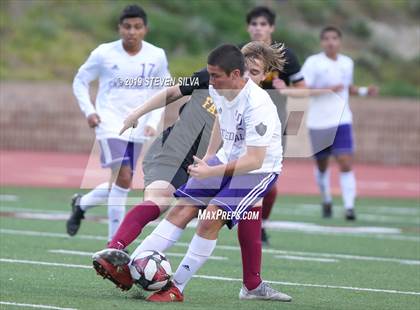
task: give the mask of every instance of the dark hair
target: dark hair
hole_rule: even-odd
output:
[[[209,65],[218,66],[228,75],[235,69],[239,69],[242,77],[245,69],[245,64],[244,57],[240,50],[237,46],[230,44],[223,44],[210,52],[207,62]]]
[[[323,39],[323,36],[328,32],[335,32],[340,38],[342,37],[342,33],[340,29],[338,27],[332,26],[331,25],[323,28],[320,33],[320,39]]]
[[[251,11],[250,10],[246,16],[246,20],[247,24],[250,24],[253,19],[260,17],[265,17],[270,25],[274,25],[276,16],[275,12],[269,8],[265,6],[256,6],[258,7],[254,7]]]
[[[124,19],[129,18],[139,18],[143,20],[145,26],[146,24],[147,26],[147,15],[145,11],[140,7],[137,5],[129,5],[125,7],[121,14],[119,18],[119,23],[122,24]]]

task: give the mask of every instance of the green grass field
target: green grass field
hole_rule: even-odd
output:
[[[74,190],[19,188],[1,188],[0,245],[0,309],[17,309],[16,305],[6,303],[45,305],[62,308],[85,309],[204,309],[236,308],[247,309],[370,309],[420,309],[420,211],[419,202],[414,200],[359,199],[357,209],[359,218],[356,223],[346,223],[342,217],[341,201],[337,198],[334,217],[330,220],[321,220],[317,197],[305,197],[289,196],[279,198],[272,215],[272,223],[282,226],[269,230],[271,245],[263,251],[263,278],[273,282],[273,286],[294,297],[291,303],[240,301],[238,295],[241,284],[241,263],[236,231],[222,230],[214,256],[199,272],[200,277],[192,280],[185,291],[186,301],[182,304],[152,304],[144,301],[144,295],[137,287],[125,293],[116,289],[111,282],[100,279],[91,267],[90,253],[104,248],[106,242],[107,224],[95,221],[84,221],[78,236],[71,238],[66,236],[63,215],[69,212],[69,200]],[[194,228],[188,228],[180,243],[168,251],[172,268],[176,269],[181,257],[173,254],[185,253]],[[106,207],[97,207],[89,215],[106,215]],[[151,226],[144,230],[143,236],[153,230]],[[45,220],[46,215],[54,215],[55,219]],[[79,251],[78,255],[68,251]],[[138,191],[130,195],[134,198]]]

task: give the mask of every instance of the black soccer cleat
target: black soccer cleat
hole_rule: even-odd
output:
[[[332,204],[331,202],[327,203],[324,202],[322,205],[322,217],[325,218],[331,218],[332,216]]]
[[[265,246],[269,246],[269,242],[268,240],[269,238],[264,228],[262,228],[261,231],[261,237],[262,245]]]
[[[81,220],[85,218],[84,215],[85,211],[83,211],[80,207],[80,200],[82,196],[79,194],[75,194],[72,198],[71,204],[72,210],[72,212],[69,218],[66,223],[67,233],[71,236],[72,236],[76,235],[79,229],[81,224]]]
[[[348,221],[354,221],[356,220],[356,216],[354,210],[352,209],[347,209],[345,213],[345,219]]]

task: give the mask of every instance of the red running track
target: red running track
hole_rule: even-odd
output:
[[[109,171],[99,167],[99,157],[97,153],[87,154],[40,152],[8,151],[0,151],[0,186],[19,186],[65,188],[91,188],[109,179]],[[391,166],[356,164],[354,168],[357,178],[358,196],[363,197],[416,198],[420,198],[420,166]],[[279,193],[302,195],[317,195],[318,191],[313,174],[313,163],[309,160],[293,160],[285,159],[283,171],[278,183]],[[335,196],[340,194],[337,166],[332,164],[332,192]],[[136,172],[134,188],[142,188],[142,180],[140,164]]]

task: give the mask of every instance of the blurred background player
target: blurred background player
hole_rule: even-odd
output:
[[[298,59],[291,49],[285,48],[285,59],[286,63],[282,71],[274,69],[268,74],[266,79],[261,83],[261,87],[265,89],[277,90],[281,91],[291,86],[295,88],[305,88],[305,83],[304,78],[300,71],[301,69]],[[272,36],[275,30],[275,23],[276,15],[274,11],[268,7],[262,6],[258,6],[249,11],[246,17],[247,26],[247,30],[252,41],[260,41],[271,46],[274,42]],[[285,150],[286,142],[287,108],[287,97],[275,91],[268,92],[277,108],[278,113],[282,126],[283,138],[282,136],[283,151]],[[264,198],[262,212],[263,226],[261,232],[261,239],[264,245],[268,245],[268,236],[266,233],[265,227],[271,213],[272,208],[275,203],[277,192],[277,186],[273,186]]]
[[[306,83],[311,89],[330,89],[330,93],[318,96],[312,97],[307,118],[307,126],[310,131],[311,144],[315,153],[316,166],[315,173],[316,179],[322,198],[322,216],[329,219],[332,215],[332,199],[331,195],[328,165],[330,156],[335,156],[340,170],[340,182],[346,220],[356,220],[354,208],[356,195],[356,181],[352,169],[353,147],[352,114],[349,107],[349,95],[370,96],[377,95],[379,89],[375,86],[359,87],[353,85],[353,59],[340,53],[342,32],[336,27],[328,26],[321,30],[320,37],[322,52],[311,56],[306,60],[302,68]],[[332,144],[327,143],[332,140]]]
[[[108,209],[109,232],[108,237],[110,241],[124,217],[126,200],[132,182],[133,172],[143,144],[149,137],[154,135],[161,116],[161,111],[156,111],[143,118],[136,129],[121,136],[119,131],[127,114],[134,108],[147,99],[153,91],[144,79],[157,77],[164,78],[170,77],[165,51],[143,40],[148,30],[147,25],[147,16],[143,9],[136,5],[129,5],[123,11],[119,19],[119,32],[121,39],[113,42],[102,44],[93,51],[87,60],[80,68],[73,81],[73,89],[81,110],[85,114],[90,128],[95,128],[96,136],[101,149],[101,165],[105,168],[110,168],[112,172],[110,182],[101,184],[85,195],[75,194],[72,200],[72,213],[67,222],[67,233],[72,236],[76,234],[86,211],[95,206],[107,203]],[[90,83],[99,78],[99,87],[95,107],[91,102],[89,92]]]

